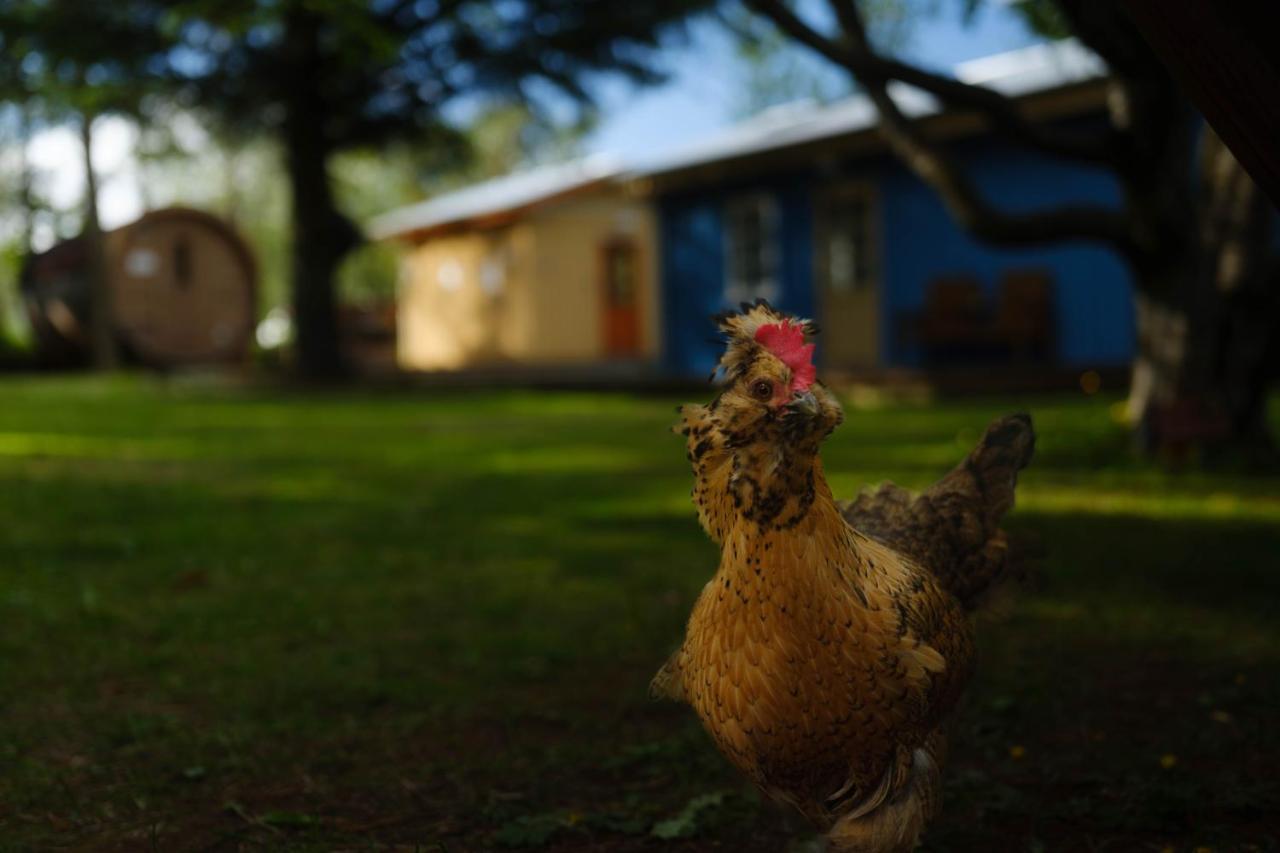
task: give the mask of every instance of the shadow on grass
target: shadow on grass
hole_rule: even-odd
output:
[[[81,403],[26,418],[6,412],[12,455],[0,459],[9,558],[0,571],[0,848],[327,850],[388,845],[473,852],[507,844],[547,850],[779,850],[803,828],[758,800],[715,753],[687,709],[647,702],[646,682],[674,644],[717,555],[695,524],[668,407],[649,401],[520,395],[414,401],[198,401],[178,407],[139,391],[107,417]],[[927,841],[931,851],[1275,848],[1280,583],[1274,480],[1168,475],[1132,464],[1115,445],[1116,428],[1087,409],[1066,406],[1037,413],[1044,440],[1014,527],[1037,534],[1050,553],[1036,577],[981,620],[979,673],[957,722],[946,809]],[[856,414],[833,440],[828,462],[844,490],[886,476],[921,486],[956,460],[991,414],[1010,407],[996,404]],[[40,430],[94,433],[94,441],[46,440]],[[1071,488],[1079,498],[1069,511],[1049,499]]]
[[[1280,587],[1273,564],[1280,538],[1274,525],[1229,521],[1172,522],[1124,516],[1023,514],[1015,526],[1040,533],[1052,551],[1035,581],[981,620],[981,671],[957,719],[944,814],[928,835],[926,849],[934,851],[1043,850],[1272,850],[1277,843],[1280,784],[1270,769],[1280,757],[1276,710],[1280,705],[1280,643],[1274,609]],[[709,792],[729,792],[692,822],[694,837],[744,851],[777,850],[802,829],[753,799],[715,757],[707,741],[690,730],[691,713],[635,706],[635,718],[672,733],[629,744],[646,730],[565,726],[579,762],[546,751],[542,738],[528,744],[553,795],[531,788],[533,804],[513,820],[558,821],[556,833],[527,845],[552,849],[650,849],[655,839],[622,839],[580,816],[611,812],[623,804],[666,802],[667,817],[683,815]],[[619,755],[632,757],[624,773],[608,773]]]

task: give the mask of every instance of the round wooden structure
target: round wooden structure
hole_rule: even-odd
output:
[[[112,320],[122,349],[136,361],[158,367],[223,364],[242,360],[247,354],[256,321],[256,269],[250,249],[229,224],[209,214],[188,208],[168,208],[148,213],[135,222],[104,235],[103,244],[108,285],[112,295]],[[63,362],[83,360],[87,350],[88,254],[81,238],[58,245],[31,260],[24,275],[24,289],[41,348],[52,360]]]

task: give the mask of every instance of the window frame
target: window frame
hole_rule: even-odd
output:
[[[724,268],[723,299],[730,305],[754,301],[760,297],[775,304],[781,296],[781,244],[779,204],[775,194],[765,191],[755,191],[736,195],[728,200],[723,207],[724,226],[723,231]],[[743,213],[751,209],[759,219],[756,264],[760,273],[749,278],[741,267],[741,242],[746,239],[739,234]]]
[[[815,270],[823,293],[846,295],[878,291],[882,269],[882,252],[879,239],[880,233],[878,195],[872,183],[859,180],[850,180],[827,189],[819,195],[815,219]],[[832,274],[831,254],[831,236],[836,233],[833,209],[850,201],[858,203],[862,208],[863,259],[860,263],[855,253],[852,278],[838,288]]]

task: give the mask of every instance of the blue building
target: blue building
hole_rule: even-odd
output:
[[[817,319],[823,330],[819,353],[825,369],[869,373],[890,368],[940,368],[1028,364],[1084,369],[1125,364],[1135,348],[1129,273],[1119,258],[1103,247],[1076,242],[1023,249],[993,248],[970,238],[955,224],[935,193],[887,153],[875,128],[876,114],[866,98],[854,97],[833,104],[781,106],[646,167],[636,180],[652,197],[658,210],[663,368],[674,374],[706,374],[720,350],[707,318],[724,307],[761,297],[788,311]],[[930,97],[904,87],[893,94],[905,112],[920,119],[933,138],[941,140],[995,207],[1013,213],[1070,203],[1119,204],[1119,188],[1107,172],[1019,149],[985,132],[974,117],[940,112]],[[1105,87],[1101,62],[1070,42],[1039,46],[964,64],[956,76],[1017,98],[1027,114],[1054,127],[1103,122]]]

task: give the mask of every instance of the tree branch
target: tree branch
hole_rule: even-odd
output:
[[[746,0],[748,5],[770,18],[783,32],[848,70],[861,83],[880,116],[879,129],[893,153],[921,179],[935,189],[956,221],[973,236],[996,245],[1024,245],[1072,239],[1092,240],[1109,244],[1128,258],[1137,253],[1125,216],[1114,210],[1094,205],[1069,205],[1031,214],[1006,214],[993,207],[947,153],[923,134],[918,124],[904,115],[886,88],[893,79],[931,91],[947,102],[939,92],[916,83],[924,78],[946,81],[946,91],[964,92],[965,106],[973,107],[975,103],[1001,104],[995,116],[987,107],[977,107],[995,126],[1006,129],[1004,122],[1015,121],[1019,140],[1028,141],[1028,133],[1038,139],[1044,131],[1027,122],[1004,96],[983,88],[948,80],[894,61],[880,59],[871,50],[863,21],[853,0],[829,0],[843,28],[843,39],[839,43],[818,33],[779,0]],[[1047,146],[1034,144],[1043,151]]]
[[[843,38],[836,40],[819,33],[797,15],[781,0],[745,0],[748,6],[771,20],[780,30],[846,70],[864,85],[873,80],[896,80],[930,93],[949,108],[975,110],[994,128],[1025,145],[1060,158],[1100,165],[1114,166],[1117,156],[1115,141],[1110,134],[1085,136],[1043,126],[1027,119],[1013,99],[986,87],[967,83],[877,54],[870,44],[855,0],[827,0],[840,25]]]
[[[855,37],[860,33],[865,34],[865,29],[861,23],[861,17],[856,5],[856,0],[827,0],[829,6],[833,12],[842,31],[851,36]]]
[[[889,95],[884,82],[869,85],[867,91],[880,116],[882,132],[891,149],[918,177],[937,191],[951,214],[966,231],[985,242],[1009,246],[1036,244],[1071,239],[1091,240],[1109,244],[1127,258],[1135,257],[1138,250],[1132,239],[1126,218],[1121,212],[1095,205],[1067,205],[1030,214],[1007,214],[994,208],[952,159],[936,145],[924,137],[917,124],[904,115]]]

